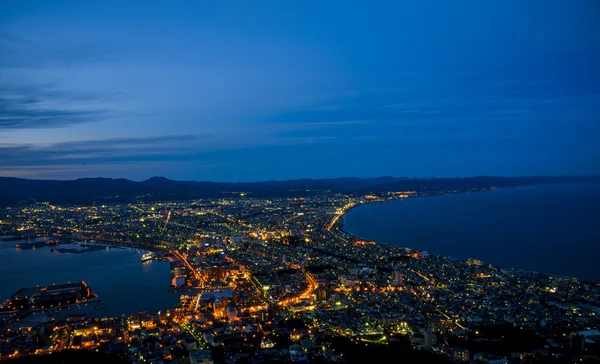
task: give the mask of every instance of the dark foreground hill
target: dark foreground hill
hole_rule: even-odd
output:
[[[137,182],[124,179],[96,178],[85,178],[64,181],[52,180],[36,180],[7,177],[0,177],[0,206],[8,206],[30,201],[47,202],[58,204],[71,204],[125,202],[136,200],[152,201],[159,200],[186,200],[200,198],[230,196],[244,192],[248,197],[272,197],[303,196],[324,193],[378,193],[392,191],[404,191],[409,190],[423,192],[478,189],[482,188],[574,182],[590,181],[599,182],[600,177],[583,177],[535,176],[533,177],[479,177],[457,178],[433,178],[423,179],[384,177],[364,179],[358,178],[314,179],[305,179],[282,181],[248,182],[239,183],[217,182],[176,181],[161,177],[154,177],[141,182]]]
[[[132,363],[128,360],[122,359],[114,355],[84,350],[63,350],[65,351],[56,352],[48,355],[26,356],[15,359],[7,360],[6,363],[11,364],[38,364],[43,363],[70,364],[93,363],[106,363],[123,364]]]

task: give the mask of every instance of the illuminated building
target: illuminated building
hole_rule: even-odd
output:
[[[274,347],[275,345],[272,341],[267,338],[262,338],[261,341],[260,347],[263,349],[270,349]]]
[[[483,261],[478,259],[470,258],[468,258],[467,263],[471,265],[481,266],[483,265]]]
[[[173,274],[176,276],[185,276],[187,272],[185,267],[175,267],[173,270]]]
[[[223,299],[217,299],[213,302],[212,307],[213,305],[213,312],[214,316],[218,318],[225,317],[227,314],[227,308],[229,303],[228,299],[221,298]]]
[[[180,287],[184,285],[185,285],[185,278],[183,277],[176,277],[172,279],[171,285],[176,287]]]
[[[231,305],[230,304],[227,308],[227,317],[230,322],[238,320],[237,319],[237,310],[235,306]]]
[[[454,352],[454,359],[458,361],[469,361],[470,359],[470,354],[468,350],[458,350]]]
[[[227,270],[226,266],[222,265],[216,265],[208,267],[205,270],[206,276],[209,281],[224,281],[227,276]]]
[[[329,293],[325,288],[319,287],[315,292],[316,300],[319,302],[326,301],[329,297]]]

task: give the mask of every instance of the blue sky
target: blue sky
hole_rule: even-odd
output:
[[[0,175],[36,178],[65,179],[101,176],[141,180],[157,175],[186,180],[247,181],[300,178],[402,176],[415,177],[493,175],[581,175],[600,173],[600,1],[393,1],[370,4],[364,1],[114,1],[6,1],[2,2],[0,14]]]

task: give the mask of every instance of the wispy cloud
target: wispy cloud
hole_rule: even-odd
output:
[[[77,103],[88,100],[93,99],[93,95],[87,95],[67,92],[56,88],[48,84],[44,85],[15,87],[0,83],[0,131],[8,129],[31,129],[63,127],[68,125],[98,121],[107,115],[108,110],[103,110],[83,107]]]
[[[208,137],[208,135],[184,135],[182,136],[170,136],[139,138],[118,138],[102,140],[78,141],[67,142],[45,145],[10,144],[8,143],[0,144],[0,159],[4,161],[0,168],[5,168],[19,166],[79,165],[86,164],[103,164],[117,162],[134,162],[138,161],[183,159],[188,158],[198,151],[198,145],[200,141]]]
[[[85,176],[108,176],[138,179],[142,176],[167,175],[176,169],[180,173],[192,170],[197,172],[208,173],[215,169],[236,167],[233,163],[214,160],[214,155],[220,151],[227,150],[243,154],[245,149],[260,147],[274,147],[308,145],[329,142],[336,138],[322,136],[290,137],[252,137],[227,140],[207,134],[200,135],[178,135],[137,138],[116,138],[100,140],[73,141],[43,145],[0,143],[0,176],[9,176],[58,179],[73,178]]]
[[[161,175],[168,175],[174,171],[188,170],[192,170],[196,173],[200,172],[207,173],[219,168],[230,168],[231,166],[227,164],[223,164],[203,162],[195,163],[191,169],[188,163],[168,161],[164,162],[148,161],[139,161],[134,164],[123,162],[118,162],[88,165],[61,164],[46,166],[42,165],[13,167],[4,167],[0,168],[0,176],[41,179],[58,179],[62,180],[86,177],[99,177],[126,178],[134,180],[142,180],[152,176]]]

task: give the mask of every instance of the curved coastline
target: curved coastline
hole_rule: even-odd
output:
[[[351,211],[359,207],[378,204],[383,204],[395,201],[400,201],[417,198],[436,197],[464,194],[468,194],[492,192],[502,189],[515,189],[524,186],[508,186],[506,187],[499,187],[492,189],[473,191],[467,191],[453,192],[438,194],[422,194],[416,193],[415,195],[401,198],[394,198],[386,200],[381,200],[365,203],[357,204],[347,209],[340,217],[336,223],[339,230],[349,236],[357,239],[373,241],[378,244],[389,245],[394,245],[392,244],[368,238],[362,237],[345,229],[345,219],[347,214]],[[402,247],[408,249],[415,250],[413,247]],[[540,186],[539,184],[534,186]]]
[[[600,278],[591,269],[588,262],[583,261],[579,264],[564,265],[563,261],[556,261],[557,251],[567,249],[573,240],[578,242],[579,247],[571,250],[589,247],[589,240],[594,238],[597,234],[589,231],[589,218],[583,222],[583,229],[589,232],[575,236],[569,241],[564,238],[565,233],[559,230],[551,232],[536,230],[540,227],[538,221],[553,221],[571,208],[578,201],[564,203],[564,197],[578,190],[566,185],[563,190],[562,184],[553,184],[557,187],[550,186],[548,192],[542,190],[538,192],[533,188],[533,194],[526,192],[518,192],[527,194],[516,197],[508,196],[508,210],[493,213],[501,217],[496,222],[489,224],[489,217],[483,217],[484,227],[479,230],[479,234],[489,231],[491,239],[484,235],[477,236],[477,229],[466,234],[460,233],[451,244],[443,243],[448,245],[452,245],[458,242],[458,256],[462,252],[462,257],[456,259],[451,251],[441,252],[435,250],[436,241],[441,242],[444,237],[426,236],[425,240],[429,239],[428,249],[422,249],[389,242],[394,234],[393,230],[387,232],[387,242],[382,241],[382,235],[376,234],[351,232],[348,227],[347,213],[356,207],[369,204],[365,203],[358,204],[347,210],[338,221],[337,230],[351,238],[376,242],[378,244],[397,246],[415,251],[426,250],[433,255],[442,256],[455,261],[466,261],[468,257],[480,258],[496,266],[516,271],[540,273],[552,276],[575,277],[580,281],[589,282],[600,282]],[[504,233],[498,238],[493,229],[493,224],[505,224],[512,219],[519,219],[515,227],[510,230],[503,229],[510,233]],[[472,214],[474,205],[485,203],[491,204],[492,208],[498,208],[498,197],[494,196],[491,200],[486,196],[483,201],[469,202],[470,207],[463,211]],[[596,183],[591,190],[585,187],[577,192],[580,196],[599,196]],[[520,200],[529,210],[522,216],[513,217],[510,208],[519,209]],[[526,242],[531,242],[523,252],[516,255],[526,258],[520,259],[506,258]],[[476,191],[470,191],[466,193],[461,192],[439,195],[420,194],[412,197],[439,197],[453,195],[470,194]],[[497,256],[489,247],[504,243],[503,252]],[[523,230],[524,225],[528,230],[528,220],[521,220],[523,216],[533,218],[530,234]],[[547,208],[554,211],[549,215],[543,212],[539,217],[536,210],[542,211]],[[589,217],[595,215],[595,209],[581,212]],[[434,223],[440,221],[440,216],[436,211],[433,216]],[[512,190],[512,187],[495,189],[494,191]],[[478,239],[487,243],[475,246]],[[530,186],[543,189],[549,185]],[[374,202],[393,202],[395,199]],[[578,227],[578,224],[571,224],[569,228]],[[560,192],[557,199],[554,195],[555,191]],[[534,203],[536,198],[544,203]],[[440,229],[446,229],[448,226],[440,225]],[[501,201],[505,201],[507,197],[501,197]],[[560,237],[554,238],[556,231]],[[561,258],[573,261],[566,256]],[[531,260],[534,264],[529,264],[527,260]],[[446,210],[452,208],[445,205]],[[458,230],[453,229],[454,234],[462,228]],[[407,236],[411,240],[410,231]],[[491,230],[485,230],[486,225]],[[465,224],[464,229],[469,229]],[[456,202],[452,201],[450,205]]]
[[[520,186],[515,186],[499,187],[492,189],[473,191],[467,191],[453,192],[438,194],[420,194],[418,193],[413,196],[399,198],[395,198],[381,201],[381,200],[358,204],[347,209],[337,221],[338,229],[342,232],[356,239],[373,241],[378,244],[393,245],[393,244],[375,240],[373,239],[362,237],[344,229],[346,215],[351,211],[359,207],[363,206],[388,203],[394,201],[400,201],[408,199],[431,197],[437,197],[454,195],[467,194],[491,192],[498,191],[496,190],[516,189],[520,187],[525,187],[544,186],[538,183],[538,185]],[[402,247],[414,250],[416,250],[413,247]]]
[[[394,201],[400,201],[409,199],[431,197],[437,197],[453,195],[476,194],[493,192],[499,190],[514,189],[522,187],[544,186],[541,184],[536,185],[516,186],[497,187],[490,189],[471,191],[450,192],[437,194],[427,194],[426,192],[416,193],[414,195],[400,198],[393,198],[386,200],[379,200],[355,205],[347,209],[340,217],[336,225],[339,225],[339,230],[353,237],[364,240],[372,240],[357,236],[353,233],[349,232],[344,229],[345,221],[344,221],[346,214],[347,214],[354,209],[362,206],[378,204],[383,204]],[[388,243],[373,240],[377,243],[382,244],[386,244]]]

